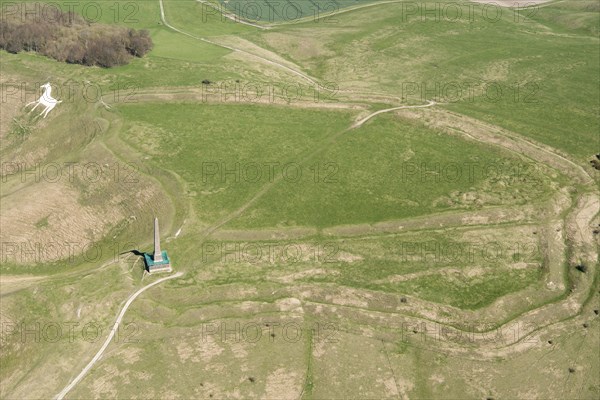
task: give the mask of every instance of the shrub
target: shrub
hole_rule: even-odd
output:
[[[128,42],[126,46],[128,52],[132,55],[138,57],[142,57],[153,48],[153,44],[148,31],[144,30],[137,31],[131,28],[128,32]]]

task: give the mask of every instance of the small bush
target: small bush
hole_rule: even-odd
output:
[[[128,30],[128,38],[126,46],[127,51],[132,55],[138,57],[142,57],[152,49],[153,44],[148,31],[144,30],[137,31],[133,29]]]
[[[575,267],[578,271],[579,271],[583,273],[586,273],[587,271],[587,267],[585,265],[581,264],[580,264]]]

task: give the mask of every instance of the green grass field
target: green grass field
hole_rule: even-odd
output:
[[[595,1],[553,1],[523,10],[490,6],[486,15],[481,3],[398,2],[345,0],[249,1],[148,0],[124,2],[78,2],[76,10],[101,8],[97,21],[149,30],[155,46],[149,54],[124,66],[107,69],[60,63],[33,53],[0,53],[1,81],[0,155],[2,159],[0,287],[0,398],[12,399],[54,398],[96,355],[129,295],[166,275],[145,274],[139,253],[152,250],[152,218],[159,217],[163,245],[181,276],[148,289],[132,302],[112,343],[66,398],[208,398],[331,399],[336,398],[597,399],[600,393],[599,369],[598,173],[589,163],[599,151],[599,7]],[[35,99],[40,84],[50,81],[60,103],[45,120],[28,113],[25,104]],[[78,173],[50,180],[46,167],[76,164]],[[241,97],[231,91],[254,85],[270,92],[259,98]],[[38,249],[74,246],[74,256],[53,258]],[[0,2],[2,13],[19,11],[25,2]],[[257,25],[241,24],[219,14],[220,9]],[[102,172],[100,180],[82,173],[89,164]],[[282,92],[297,85],[303,90],[298,97]]]
[[[419,10],[410,12],[397,4],[388,4],[338,15],[337,23],[325,28],[314,28],[310,21],[298,26],[253,33],[252,39],[286,56],[324,81],[336,82],[340,88],[378,91],[397,96],[421,100],[434,99],[450,101],[448,107],[521,133],[573,155],[582,160],[592,155],[580,142],[594,142],[599,129],[596,102],[599,95],[596,72],[599,68],[597,26],[597,15],[592,2],[581,1],[577,17],[569,14],[574,21],[565,21],[552,32],[558,13],[564,12],[564,5],[541,7],[533,20],[517,18],[512,11],[500,12],[498,19],[475,13],[471,18],[465,10],[461,19],[442,12],[422,17],[421,11],[426,7],[435,8],[436,3],[419,3]],[[577,23],[589,28],[570,29]],[[320,49],[322,53],[310,51],[307,46]],[[313,28],[318,30],[319,35],[312,35]]]

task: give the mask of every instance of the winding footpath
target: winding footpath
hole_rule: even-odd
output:
[[[350,129],[353,129],[362,126],[366,122],[372,118],[380,114],[389,112],[402,109],[419,108],[424,108],[434,106],[437,102],[428,99],[428,104],[424,105],[404,106],[395,107],[381,110],[375,112],[358,121],[352,125]]]
[[[100,358],[112,340],[118,329],[124,315],[131,304],[139,295],[148,289],[162,282],[182,276],[183,272],[178,272],[174,274],[160,279],[145,286],[130,296],[121,310],[107,338],[101,348],[87,365],[83,369],[76,378],[71,381],[55,398],[57,400],[62,400],[76,384],[80,382],[86,374]]]

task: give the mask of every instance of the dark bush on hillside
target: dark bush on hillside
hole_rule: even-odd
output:
[[[51,16],[45,8],[43,17],[34,13],[28,13],[24,16],[13,16],[3,19],[0,25],[0,48],[12,53],[17,53],[23,51],[33,51],[55,59],[64,62],[109,68],[115,66],[127,64],[133,56],[142,57],[152,49],[153,44],[148,31],[131,29],[111,25],[88,23],[82,16],[72,13],[64,13],[56,9],[50,10]]]
[[[153,44],[148,31],[144,30],[137,31],[131,28],[128,32],[128,40],[126,46],[128,52],[134,56],[141,57],[145,54],[152,49]]]

